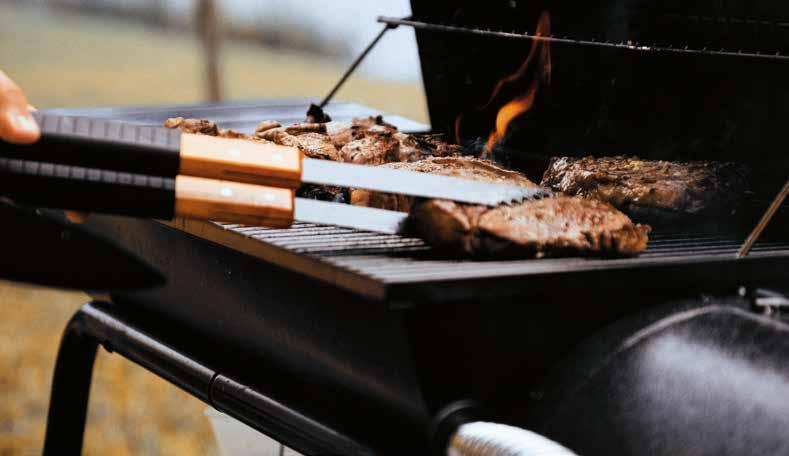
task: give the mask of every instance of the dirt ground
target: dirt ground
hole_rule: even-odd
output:
[[[203,93],[199,47],[190,37],[104,17],[100,19],[48,12],[41,9],[0,4],[0,67],[26,89],[32,103],[39,107],[139,105],[165,103],[188,103],[202,100]],[[217,452],[209,424],[202,414],[205,405],[127,361],[102,351],[97,360],[91,396],[85,454],[99,455],[172,455],[213,454]],[[69,318],[87,298],[82,293],[57,291],[0,282],[0,403],[0,456],[40,454],[52,371],[60,334]],[[344,68],[342,64],[310,55],[271,50],[261,46],[233,43],[224,46],[223,63],[228,99],[247,99],[296,96],[320,96],[329,89]],[[414,83],[396,83],[353,78],[337,98],[356,101],[423,121],[427,118],[421,85]]]

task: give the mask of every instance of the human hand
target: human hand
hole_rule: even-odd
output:
[[[32,143],[38,140],[40,136],[40,131],[38,126],[30,113],[31,108],[24,93],[4,72],[0,71],[0,140],[13,143],[22,144],[27,144]]]

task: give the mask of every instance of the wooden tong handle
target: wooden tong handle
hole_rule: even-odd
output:
[[[233,182],[186,176],[178,176],[175,181],[175,215],[186,218],[217,220],[227,222],[281,228],[286,228],[292,225],[294,214],[294,191],[290,189],[277,188]]]
[[[240,139],[222,138],[203,135],[183,134],[181,138],[179,174],[183,175],[294,189],[300,187],[302,171],[302,153],[296,148]]]

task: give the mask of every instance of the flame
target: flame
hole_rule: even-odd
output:
[[[538,86],[538,83],[533,83],[526,94],[516,98],[507,103],[498,111],[495,124],[495,128],[490,134],[483,153],[484,158],[493,148],[497,143],[501,141],[506,133],[506,130],[511,121],[515,118],[531,109],[534,101]]]
[[[550,84],[552,67],[550,46],[549,42],[537,39],[533,41],[529,54],[518,70],[514,73],[501,79],[496,85],[488,101],[481,109],[483,109],[491,104],[506,85],[515,83],[523,79],[527,71],[531,67],[536,55],[538,60],[538,75],[529,86],[526,93],[515,98],[503,105],[499,110],[496,117],[495,127],[489,136],[482,154],[483,158],[488,155],[499,142],[503,139],[512,120],[529,111],[533,106],[536,94],[542,84]],[[547,12],[543,12],[540,17],[534,35],[538,37],[550,35],[550,17]],[[456,127],[459,127],[460,115],[456,121]]]

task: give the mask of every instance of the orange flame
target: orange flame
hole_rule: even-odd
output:
[[[552,67],[550,45],[547,41],[535,40],[526,59],[516,72],[501,79],[495,87],[488,101],[482,108],[489,106],[498,95],[505,85],[511,84],[523,79],[534,58],[538,55],[539,72],[537,77],[530,85],[526,93],[508,102],[499,109],[496,118],[495,127],[489,135],[482,157],[486,157],[504,137],[508,127],[512,120],[530,110],[533,106],[536,94],[542,84],[550,84]],[[550,32],[550,17],[548,12],[541,13],[534,36],[548,36]]]
[[[537,92],[538,84],[533,83],[526,94],[516,98],[507,103],[498,111],[495,124],[495,128],[490,134],[483,153],[483,158],[491,151],[496,144],[502,140],[508,126],[513,119],[531,109]]]

